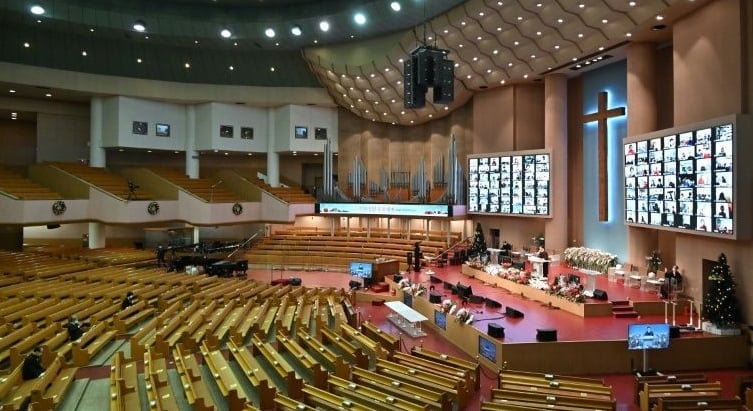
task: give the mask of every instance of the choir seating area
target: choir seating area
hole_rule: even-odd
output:
[[[379,258],[400,260],[402,270],[408,269],[406,254],[415,252],[414,245],[419,242],[426,264],[445,262],[448,254],[441,254],[451,245],[460,241],[460,233],[447,234],[439,231],[419,232],[388,231],[384,229],[339,229],[332,232],[303,228],[294,228],[286,230],[278,230],[272,235],[262,240],[245,254],[250,264],[314,269],[323,268],[336,270],[346,268],[351,260],[369,261]]]
[[[92,249],[75,246],[41,245],[28,247],[26,249],[37,254],[46,255],[62,259],[77,260],[99,265],[113,265],[146,263],[155,261],[156,255],[153,250],[138,249],[123,247],[110,247],[102,249]]]
[[[39,184],[27,178],[18,172],[6,166],[0,166],[0,193],[21,200],[56,200],[64,198],[60,194],[49,188]]]
[[[217,203],[233,203],[242,201],[241,197],[237,194],[225,188],[216,180],[205,178],[200,178],[192,179],[187,176],[184,171],[176,168],[155,168],[153,167],[149,169],[158,176],[206,202]]]
[[[139,188],[132,191],[128,180],[125,178],[105,168],[99,167],[92,167],[86,164],[54,162],[49,165],[61,170],[87,183],[113,195],[123,200],[140,201],[150,200],[155,199],[153,195]]]
[[[316,203],[316,199],[311,195],[306,193],[299,187],[286,186],[274,187],[268,184],[262,180],[258,178],[254,180],[249,180],[263,190],[287,203],[293,204],[297,203],[306,204]]]

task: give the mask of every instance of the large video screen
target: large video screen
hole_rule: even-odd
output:
[[[735,128],[731,122],[637,141],[630,141],[624,144],[625,200],[625,223],[631,224],[666,227],[697,232],[732,236],[735,232],[735,190],[733,185],[735,149],[733,143]]]
[[[551,157],[549,153],[544,151],[531,151],[529,152],[489,154],[480,156],[475,155],[468,158],[469,181],[468,198],[468,213],[491,214],[507,214],[527,216],[548,216],[550,212],[550,183]]]
[[[668,324],[629,324],[628,329],[628,350],[658,349],[664,349],[669,347],[669,340],[670,328]]]

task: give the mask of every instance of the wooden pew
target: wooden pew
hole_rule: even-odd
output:
[[[236,303],[236,300],[231,300],[219,309],[215,308],[206,312],[205,316],[205,320],[195,332],[190,337],[194,344],[197,345],[201,343],[207,336],[211,337],[213,332],[222,324],[224,318],[230,315],[234,308]],[[213,338],[207,338],[207,347],[212,350],[220,348],[220,341]]]
[[[142,322],[147,318],[154,315],[155,309],[147,306],[146,301],[142,300],[135,304],[117,313],[113,319],[114,328],[121,333],[125,333],[133,326]]]
[[[463,379],[448,376],[436,375],[435,373],[420,370],[385,360],[376,359],[376,372],[404,382],[420,386],[424,388],[445,391],[457,402],[459,408],[464,408],[467,403],[469,398],[470,390],[464,386]]]
[[[39,377],[38,382],[31,392],[31,404],[35,410],[55,409],[65,395],[68,389],[73,382],[77,368],[65,368],[65,359],[59,355],[46,370],[43,375]]]
[[[503,382],[498,389],[508,391],[526,391],[549,395],[555,397],[569,396],[572,397],[595,399],[608,401],[613,399],[612,393],[600,393],[586,392],[579,389],[560,385],[553,385],[544,387],[533,385],[526,385],[511,383],[507,383]]]
[[[397,398],[401,398],[426,405],[431,410],[451,411],[453,408],[452,400],[448,393],[433,389],[429,389],[381,375],[371,371],[354,366],[351,370],[350,380],[356,383],[373,388]]]
[[[306,332],[302,330],[298,330],[296,334],[297,340],[301,346],[306,348],[310,352],[314,352],[323,360],[323,364],[335,375],[341,378],[348,378],[350,374],[349,365],[344,361],[342,357],[331,350],[318,340],[312,337]]]
[[[9,351],[10,364],[11,368],[14,368],[22,363],[25,357],[26,353],[30,352],[35,346],[40,345],[45,341],[52,338],[61,331],[60,323],[56,323],[48,327],[42,329],[38,331],[12,346]]]
[[[568,382],[585,386],[601,387],[605,387],[603,380],[588,378],[542,373],[511,370],[506,369],[499,372],[500,380],[501,382],[503,376],[508,381],[518,380],[521,381],[543,381],[550,382],[552,381],[561,383]]]
[[[371,411],[375,409],[374,404],[364,405],[346,400],[342,397],[309,385],[304,385],[302,389],[303,400],[305,404],[319,409],[330,410],[339,410],[345,408],[351,411]]]
[[[314,386],[322,389],[326,388],[327,376],[327,372],[319,363],[319,362],[294,340],[290,339],[279,330],[276,339],[278,352],[289,352],[294,359],[298,362],[301,367],[309,371]]]
[[[4,361],[10,358],[10,350],[12,346],[21,342],[32,335],[37,331],[37,325],[29,323],[1,338],[0,339],[0,361]]]
[[[263,321],[260,326],[256,329],[254,333],[254,337],[258,337],[261,339],[265,339],[269,336],[272,326],[274,325],[276,316],[279,309],[279,306],[272,304],[266,313]]]
[[[349,340],[357,342],[359,346],[363,348],[370,356],[376,359],[387,359],[389,355],[389,352],[383,348],[380,343],[371,339],[346,323],[341,323],[339,330],[342,337]]]
[[[446,376],[452,376],[463,380],[463,388],[470,393],[475,385],[471,372],[465,369],[448,366],[431,360],[418,357],[408,354],[400,352],[395,352],[392,361],[413,368]]]
[[[670,399],[680,399],[702,401],[713,399],[719,399],[721,396],[721,385],[718,381],[711,383],[683,384],[645,384],[640,394],[640,405],[641,411],[650,411],[653,405],[657,402],[659,398]]]
[[[114,330],[107,330],[106,323],[100,323],[93,326],[77,341],[73,342],[72,352],[73,364],[79,367],[88,365],[92,357],[114,338],[117,332]]]
[[[59,378],[61,380],[58,387],[55,388],[58,395],[63,394],[71,382],[75,369],[68,371],[62,370],[63,360],[59,355],[47,366],[47,370],[36,379],[24,381],[22,378],[22,364],[12,370],[10,374],[3,379],[0,379],[0,402],[3,406],[3,411],[13,411],[20,410],[25,402],[30,401],[32,392],[36,390],[43,393],[53,383],[55,378]]]
[[[538,409],[549,409],[578,411],[587,409],[593,411],[614,411],[617,403],[613,400],[605,400],[589,398],[584,398],[572,396],[557,396],[529,391],[514,391],[498,389],[492,389],[491,398],[493,402],[521,406],[529,406]]]
[[[267,374],[247,348],[241,344],[237,344],[232,338],[228,342],[228,348],[232,357],[239,365],[250,384],[256,389],[260,399],[260,408],[265,410],[274,407],[273,403],[275,396],[278,391],[273,381]]]
[[[44,320],[45,327],[48,327],[53,324],[63,321],[76,313],[79,318],[88,318],[91,314],[84,316],[81,313],[95,305],[95,301],[92,299],[85,299],[65,309],[60,310],[50,314],[45,317]]]
[[[474,382],[475,390],[479,391],[480,387],[481,376],[480,374],[481,370],[480,363],[469,361],[427,349],[420,346],[414,346],[411,350],[411,355],[412,355],[422,358],[429,359],[442,364],[457,368],[465,369],[470,372]]]
[[[639,405],[639,394],[646,383],[651,384],[691,384],[708,382],[705,374],[701,373],[687,373],[685,374],[657,375],[639,376],[635,376],[634,389],[634,395],[635,403]]]
[[[223,397],[227,398],[229,410],[236,410],[243,409],[250,400],[236,378],[229,366],[221,351],[217,350],[209,350],[205,344],[201,344],[201,351],[206,365],[210,371]]]
[[[168,380],[167,365],[164,357],[160,355],[150,348],[146,351],[144,359],[144,376],[146,383],[146,391],[150,409],[170,411],[178,411],[178,406],[173,394]]]
[[[349,361],[355,366],[363,368],[369,368],[369,357],[363,353],[361,349],[342,338],[331,330],[327,328],[317,328],[320,335],[322,343],[332,345],[345,354]]]
[[[723,399],[699,401],[695,400],[675,400],[659,398],[655,407],[654,406],[654,411],[689,411],[693,410],[702,411],[738,411],[746,408],[740,399]]]
[[[389,354],[400,351],[400,338],[391,334],[385,332],[380,329],[374,324],[367,321],[361,322],[361,329],[362,333],[371,339],[379,343],[384,349],[388,350]]]
[[[316,411],[316,409],[307,405],[303,403],[278,393],[274,400],[274,411]]]
[[[302,395],[301,390],[303,383],[301,379],[290,365],[269,343],[265,343],[256,335],[252,337],[252,351],[253,355],[262,355],[279,377],[285,382],[287,395],[294,399],[300,399]]]
[[[180,378],[188,404],[196,411],[213,411],[217,409],[207,386],[202,377],[199,365],[194,354],[186,351],[182,344],[178,344],[173,351],[173,356],[176,368]]]
[[[219,348],[220,344],[227,340],[229,338],[231,330],[234,329],[246,318],[253,307],[253,300],[247,301],[242,305],[236,304],[232,311],[223,319],[221,319],[218,325],[212,333],[206,337],[210,346],[215,346]]]
[[[429,409],[428,405],[415,402],[400,398],[394,397],[379,390],[353,383],[345,379],[334,376],[330,376],[327,381],[328,391],[349,400],[371,406],[376,410],[391,410],[396,408],[407,411],[425,411]]]
[[[499,378],[498,388],[502,389],[506,387],[516,386],[515,390],[522,389],[519,387],[529,387],[534,390],[546,390],[550,392],[575,392],[580,396],[584,397],[607,398],[612,398],[612,387],[603,385],[597,385],[569,380],[543,380],[510,378],[504,375],[500,375]]]
[[[248,314],[237,327],[230,330],[230,338],[236,341],[239,341],[246,342],[250,333],[251,335],[259,326],[262,320],[266,316],[266,312],[271,305],[271,300],[257,300],[255,301],[263,301],[262,305],[254,305]]]

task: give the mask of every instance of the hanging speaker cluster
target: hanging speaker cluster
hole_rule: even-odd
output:
[[[433,103],[438,104],[450,104],[454,98],[454,62],[447,59],[448,50],[444,50],[429,46],[421,46],[411,52],[410,57],[404,61],[404,108],[423,108],[426,103],[426,93],[429,88],[433,88]]]

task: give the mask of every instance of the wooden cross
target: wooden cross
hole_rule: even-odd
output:
[[[599,200],[598,204],[599,216],[599,221],[608,221],[608,179],[607,156],[608,149],[607,134],[607,119],[625,115],[625,107],[619,107],[611,109],[607,109],[607,102],[608,96],[607,92],[600,92],[598,95],[598,107],[597,112],[589,114],[583,115],[582,120],[583,124],[598,121],[598,126],[597,130],[598,138],[598,168]]]

